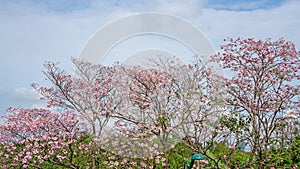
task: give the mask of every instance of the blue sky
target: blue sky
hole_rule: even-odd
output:
[[[128,1],[120,0],[103,1],[85,0],[29,0],[14,0],[8,1],[2,0],[0,3],[5,5],[13,3],[23,3],[39,5],[51,11],[62,12],[68,12],[76,10],[80,10],[88,8],[93,8],[93,5],[99,2],[109,4],[110,6],[117,7],[117,6],[122,7],[131,6],[134,4],[146,7],[150,7],[153,2],[144,0],[126,0]],[[285,3],[288,0],[207,0],[200,2],[207,8],[212,8],[220,10],[230,10],[243,11],[259,9],[266,9],[276,7]],[[188,3],[192,1],[187,1]]]
[[[204,6],[208,8],[211,8],[219,10],[224,10],[243,11],[248,11],[262,9],[266,9],[275,8],[285,3],[287,1],[285,0],[208,0],[205,4]]]
[[[178,16],[186,20],[201,30],[211,41],[217,50],[222,43],[225,37],[251,37],[263,39],[270,38],[277,39],[281,37],[294,42],[299,51],[300,47],[300,11],[298,8],[300,5],[300,1],[296,0],[155,0],[151,1],[145,0],[113,0],[109,1],[97,0],[47,0],[0,0],[0,49],[1,53],[0,72],[0,114],[10,105],[14,106],[31,107],[42,106],[38,96],[30,87],[31,83],[47,84],[42,73],[42,64],[46,61],[60,61],[60,66],[70,71],[72,70],[71,57],[77,57],[88,39],[98,30],[109,23],[119,18],[142,12],[162,12]],[[175,54],[191,56],[184,47],[170,39],[162,37],[146,35],[129,39],[118,46],[108,54],[111,57],[124,54],[125,56],[142,48],[153,48],[160,46],[163,48],[169,48]]]

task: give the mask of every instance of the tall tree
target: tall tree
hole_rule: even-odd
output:
[[[273,144],[288,144],[289,140],[294,138],[294,136],[299,135],[299,130],[295,130],[286,134],[280,132],[281,128],[280,123],[286,119],[290,109],[295,111],[297,103],[299,103],[300,77],[299,73],[300,63],[300,53],[296,51],[295,46],[291,42],[280,39],[276,41],[272,41],[268,39],[264,41],[251,38],[245,39],[237,39],[227,38],[227,44],[221,46],[222,52],[214,58],[220,62],[224,69],[231,71],[224,79],[224,88],[227,94],[226,102],[230,111],[240,116],[242,121],[238,129],[237,142],[244,140],[249,144],[252,153],[257,155],[259,168],[263,168],[267,159],[269,147]],[[254,162],[252,157],[250,164]],[[299,120],[299,116],[294,118]],[[299,128],[298,124],[295,128]]]
[[[55,109],[66,110],[70,110],[76,112],[81,119],[81,121],[85,122],[87,126],[87,131],[93,139],[95,144],[92,151],[93,155],[93,169],[96,165],[96,144],[100,144],[101,140],[100,138],[103,130],[108,123],[110,118],[110,114],[114,111],[115,106],[118,105],[119,99],[113,96],[113,84],[112,82],[114,74],[114,67],[108,67],[77,60],[73,58],[73,62],[75,66],[75,74],[73,75],[61,69],[54,63],[48,62],[44,64],[45,69],[44,73],[47,78],[51,82],[52,86],[50,87],[41,87],[35,83],[33,86],[43,97],[42,99],[46,99],[48,102],[48,107]]]
[[[195,151],[205,154],[210,144],[217,140],[222,133],[218,132],[221,128],[217,126],[217,121],[218,117],[224,110],[221,104],[220,92],[213,85],[214,82],[211,70],[207,65],[201,61],[200,57],[196,57],[195,62],[191,65],[184,65],[179,63],[174,60],[163,60],[156,62],[151,62],[150,66],[146,68],[138,67],[120,67],[117,74],[120,75],[114,79],[117,80],[119,96],[123,98],[123,102],[113,116],[117,119],[116,124],[120,131],[129,137],[131,149],[140,155],[156,155],[163,154],[171,147],[178,143],[183,141]],[[119,145],[124,145],[124,139],[120,139]],[[137,138],[140,138],[139,142],[132,144]],[[144,145],[139,149],[135,149],[140,145]],[[146,150],[154,150],[147,153]],[[154,145],[158,146],[153,149]],[[119,138],[114,136],[112,138]]]

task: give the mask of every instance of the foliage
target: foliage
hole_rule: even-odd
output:
[[[268,158],[268,163],[272,164],[274,167],[279,168],[296,168],[300,166],[300,136],[298,136],[287,146],[280,147],[272,146]]]

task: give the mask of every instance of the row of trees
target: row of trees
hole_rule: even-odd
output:
[[[300,164],[299,133],[299,124],[300,54],[292,43],[281,39],[276,41],[247,39],[233,39],[229,38],[226,45],[221,46],[222,52],[212,58],[211,62],[219,63],[222,68],[229,73],[225,76],[216,73],[211,63],[205,63],[197,56],[191,65],[181,65],[175,60],[163,60],[153,63],[147,68],[118,65],[108,66],[97,65],[73,59],[76,70],[76,77],[59,68],[57,64],[46,62],[44,74],[51,83],[52,87],[42,87],[34,83],[33,88],[47,100],[47,108],[37,109],[9,108],[0,127],[0,167],[5,168],[18,167],[41,168],[180,168],[190,155],[197,152],[203,154],[206,159],[202,163],[203,167],[214,168],[249,168],[296,167]]]

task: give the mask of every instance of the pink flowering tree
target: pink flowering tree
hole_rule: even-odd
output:
[[[138,156],[159,156],[163,155],[162,161],[166,168],[168,167],[168,157],[165,156],[168,149],[172,148],[181,141],[196,152],[207,155],[211,160],[215,160],[213,156],[208,155],[207,151],[215,142],[220,140],[221,136],[221,126],[219,126],[217,120],[220,114],[224,113],[224,107],[222,107],[222,100],[219,91],[214,88],[212,72],[210,68],[197,57],[193,65],[183,65],[173,60],[165,60],[162,62],[153,62],[150,67],[146,68],[138,67],[120,67],[117,79],[118,86],[116,86],[119,96],[124,99],[118,110],[111,115],[116,118],[115,127],[121,134],[121,138],[113,136],[114,139],[118,138],[119,142],[109,147],[122,147],[113,151],[129,155]],[[124,149],[131,150],[130,152],[124,152]],[[130,140],[127,144],[124,140]],[[111,142],[113,140],[107,139]]]
[[[51,83],[51,87],[42,87],[34,83],[33,86],[47,103],[47,109],[36,109],[10,108],[0,124],[0,168],[61,168],[169,168],[182,166],[185,159],[189,158],[192,153],[202,153],[207,159],[200,162],[202,167],[219,168],[258,168],[283,166],[281,160],[277,165],[278,158],[282,160],[284,153],[286,158],[293,158],[298,155],[294,148],[298,146],[299,134],[299,104],[300,78],[299,73],[300,57],[293,44],[282,39],[273,42],[269,38],[265,41],[250,39],[228,39],[228,43],[222,46],[223,52],[213,58],[228,72],[228,76],[217,75],[211,64],[202,62],[201,57],[196,57],[193,63],[189,65],[184,65],[174,60],[170,59],[151,62],[147,68],[118,65],[109,67],[89,63],[77,60],[72,60],[76,68],[74,76],[59,68],[56,64],[48,62],[44,65],[45,69],[44,74]],[[190,151],[188,156],[184,155],[182,149]],[[173,156],[172,151],[178,151]]]
[[[154,161],[145,164],[145,167],[152,167],[164,160],[164,165],[167,165],[167,158],[161,156],[172,146],[172,142],[170,142],[170,137],[174,129],[181,122],[176,120],[178,116],[179,103],[176,100],[175,92],[176,86],[172,82],[172,78],[165,72],[154,69],[147,69],[139,67],[119,67],[118,72],[118,77],[115,79],[118,84],[117,89],[117,97],[122,98],[122,102],[112,116],[115,120],[115,134],[119,133],[119,137],[113,136],[111,134],[109,141],[115,143],[112,147],[123,156],[146,158],[150,161]],[[127,150],[125,152],[119,150]]]
[[[81,124],[78,116],[71,112],[55,112],[55,113],[45,109],[27,109],[19,108],[15,109],[11,108],[8,111],[9,114],[3,117],[3,121],[0,126],[0,168],[53,168],[57,167],[76,168],[80,168],[91,165],[90,143]],[[81,160],[78,159],[84,156]]]
[[[53,107],[76,111],[84,122],[85,121],[90,128],[90,133],[97,137],[101,135],[102,128],[106,125],[109,120],[109,116],[114,107],[114,103],[112,91],[113,87],[112,82],[114,67],[106,67],[101,65],[97,65],[73,59],[73,62],[76,68],[76,75],[72,75],[61,69],[56,64],[49,62],[44,65],[45,69],[44,73],[48,81],[49,79],[53,87],[39,87],[36,83],[32,86],[43,96],[42,99],[46,99],[48,102],[48,107]]]
[[[235,121],[227,121],[226,125],[234,132],[230,134],[237,145],[242,142],[247,143],[251,156],[249,160],[248,166],[257,166],[257,168],[263,168],[267,166],[272,166],[272,162],[267,160],[270,159],[270,148],[276,146],[288,146],[295,137],[299,135],[299,115],[297,105],[299,101],[300,77],[299,73],[300,63],[300,53],[296,51],[294,44],[283,39],[272,41],[268,39],[264,41],[251,38],[245,39],[233,39],[229,38],[226,44],[221,46],[222,52],[214,58],[220,62],[224,69],[229,72],[223,81],[226,94],[226,103],[229,112],[236,117]]]
[[[118,105],[119,99],[113,96],[113,84],[112,82],[114,74],[114,67],[107,67],[73,59],[73,62],[75,66],[75,76],[61,69],[55,63],[48,62],[44,65],[45,69],[44,74],[51,83],[52,87],[41,87],[36,84],[32,84],[36,91],[44,97],[41,98],[48,101],[48,107],[54,109],[72,111],[76,113],[80,119],[80,121],[86,123],[85,132],[92,138],[93,144],[91,151],[93,160],[92,169],[97,165],[97,158],[96,160],[98,146],[102,144],[100,138],[103,130],[109,121],[112,111],[114,111],[116,105]]]

